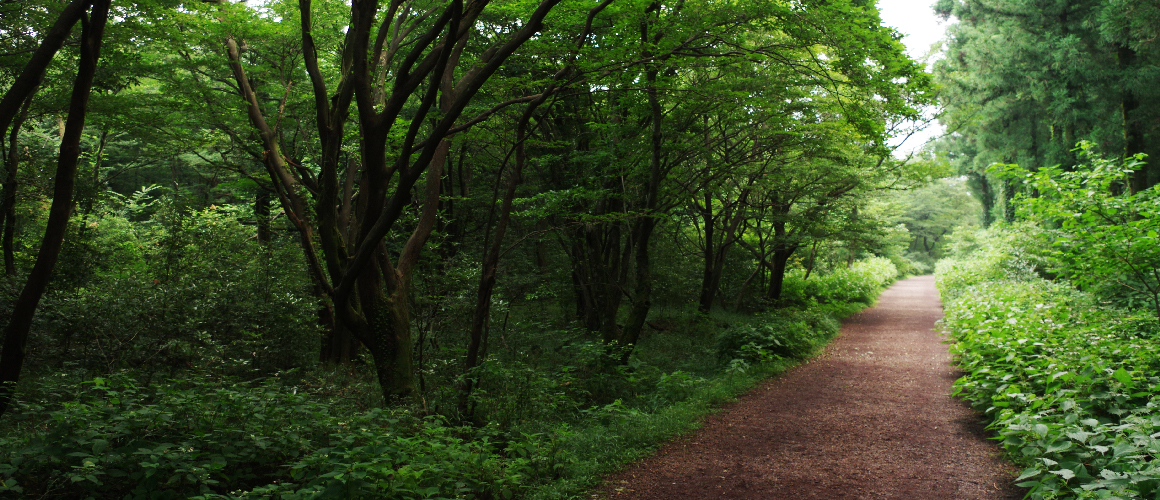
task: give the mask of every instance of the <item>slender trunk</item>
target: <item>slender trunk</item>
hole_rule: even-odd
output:
[[[477,290],[477,299],[470,332],[464,371],[468,372],[477,366],[481,355],[481,349],[490,315],[490,306],[503,242],[511,217],[511,212],[517,188],[520,182],[527,159],[525,144],[528,133],[528,125],[535,111],[546,99],[548,92],[543,92],[540,98],[530,103],[523,113],[517,126],[516,135],[514,169],[507,173],[506,186],[499,211],[499,215],[493,234],[489,236],[490,244],[483,262],[480,280]],[[468,397],[472,390],[472,380],[467,377],[461,391],[460,409],[466,415],[468,408]],[[450,149],[450,141],[445,141],[445,151]]]
[[[57,52],[65,43],[74,24],[84,17],[86,10],[93,4],[92,0],[73,0],[60,14],[52,26],[45,35],[45,38],[0,100],[0,131],[5,131],[25,101],[33,94],[40,85],[46,70]]]
[[[711,309],[716,289],[714,285],[715,255],[715,221],[712,208],[712,195],[707,189],[704,194],[704,207],[699,207],[704,228],[704,246],[702,254],[702,279],[699,296],[698,311],[703,314],[708,314]]]
[[[597,292],[598,308],[595,312],[597,325],[605,343],[620,339],[621,331],[617,321],[622,303],[623,268],[628,266],[623,254],[631,248],[631,242],[622,242],[622,226],[618,223],[613,223],[604,237],[604,241],[590,249],[599,251],[597,265],[598,270],[596,288]],[[590,233],[593,243],[599,243],[600,227],[595,225]]]
[[[1064,160],[1061,165],[1065,171],[1072,171],[1078,163],[1077,153],[1075,151],[1077,140],[1076,127],[1074,123],[1066,123],[1063,128],[1063,132],[1061,135],[1063,142]],[[985,227],[990,223],[985,221]],[[1072,92],[1069,87],[1069,94]]]
[[[805,274],[803,279],[808,280],[811,274],[815,264],[817,252],[818,241],[816,239],[812,244],[810,254],[807,265]]]
[[[1144,152],[1145,145],[1144,132],[1144,124],[1137,114],[1140,103],[1138,98],[1133,90],[1125,86],[1122,91],[1121,102],[1121,115],[1123,123],[1124,153],[1124,158],[1130,158],[1137,154]],[[1128,184],[1130,194],[1135,194],[1148,188],[1148,164],[1142,164],[1133,172]],[[1136,52],[1126,45],[1120,43],[1117,47],[1117,59],[1118,65],[1122,72],[1126,72],[1134,66],[1136,59]],[[1129,82],[1127,75],[1123,75],[1120,81]]]
[[[26,355],[27,340],[35,310],[46,289],[60,252],[73,203],[73,191],[87,106],[100,52],[104,29],[108,15],[110,0],[94,0],[90,19],[82,19],[82,30],[79,67],[73,86],[64,140],[61,144],[54,184],[53,198],[44,235],[36,261],[21,293],[15,303],[14,311],[4,332],[3,350],[0,354],[0,415],[8,408]]]
[[[270,193],[264,189],[259,188],[255,195],[255,202],[254,207],[257,229],[256,237],[259,244],[264,245],[271,243],[270,210]]]
[[[730,246],[721,246],[715,253],[714,259],[710,271],[709,280],[707,290],[709,293],[709,300],[706,304],[710,307],[703,312],[707,313],[711,309],[713,301],[713,297],[717,296],[720,290],[720,284],[724,269],[724,263],[726,255]]]
[[[3,224],[2,245],[4,256],[5,275],[12,277],[16,275],[14,251],[14,237],[16,221],[15,212],[16,199],[19,187],[18,180],[19,150],[19,131],[27,117],[34,93],[28,95],[10,131],[8,145],[5,158],[5,181],[0,192],[0,220]]]
[[[97,146],[92,163],[92,175],[90,187],[87,189],[82,188],[81,195],[84,199],[81,203],[81,221],[87,221],[94,209],[95,204],[100,188],[100,170],[109,135],[107,130],[102,130],[99,137]],[[83,224],[82,230],[86,229]]]
[[[651,306],[651,295],[653,284],[651,273],[650,250],[650,241],[658,220],[655,214],[659,204],[659,189],[662,178],[663,112],[659,99],[657,84],[658,69],[650,69],[646,74],[647,87],[646,91],[651,115],[651,150],[649,172],[643,217],[636,221],[632,239],[636,247],[635,270],[635,288],[632,299],[632,306],[622,334],[621,343],[625,348],[621,356],[621,364],[627,363],[634,347],[638,341]],[[649,33],[644,28],[642,36],[647,42]]]
[[[742,284],[738,292],[737,298],[734,304],[734,312],[740,312],[743,301],[750,285],[754,278],[758,276],[761,272],[763,266],[759,265],[755,266],[754,270]]]
[[[541,236],[537,237],[534,242],[535,262],[538,273],[545,276],[549,273],[548,260],[548,246],[542,236],[545,233],[550,229],[550,225],[546,219],[540,219],[536,225],[536,229]]]

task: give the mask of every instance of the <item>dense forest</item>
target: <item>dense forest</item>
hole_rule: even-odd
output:
[[[266,0],[0,0],[0,181],[0,231],[5,277],[0,280],[0,498],[575,498],[620,466],[691,426],[713,406],[812,355],[836,333],[840,319],[866,306],[896,278],[937,271],[966,376],[958,386],[1007,436],[1013,454],[1067,453],[1029,421],[1018,405],[1037,410],[1029,389],[984,378],[994,359],[1018,360],[989,340],[971,344],[986,312],[1002,319],[1017,297],[968,302],[992,278],[995,292],[1019,295],[1005,280],[1089,295],[1046,307],[1062,325],[1066,310],[1099,310],[1081,320],[1140,343],[1160,315],[1155,185],[1160,171],[1147,165],[1160,124],[1154,85],[1160,6],[1123,0],[992,1],[940,0],[933,9],[953,23],[930,68],[910,58],[871,0],[756,2],[625,0]],[[1023,472],[1040,496],[1100,490],[1100,479],[1081,485],[1046,462],[1070,464],[1073,478],[1093,459],[1054,456]],[[1109,427],[1144,404],[1145,393],[1092,390],[1111,402],[1090,417]],[[923,115],[935,107],[948,133],[920,152],[902,153],[898,142],[926,125]],[[1148,375],[1108,364],[1113,382],[1139,389]],[[1056,374],[1042,388],[1074,392],[1082,377]],[[1041,424],[1071,437],[1073,421]],[[1027,377],[1060,372],[1045,364]]]
[[[1087,162],[1081,153],[1086,149],[1100,157],[1129,158],[1160,155],[1160,110],[1156,82],[1159,48],[1155,42],[1160,30],[1160,5],[1152,1],[1102,0],[1080,1],[999,1],[941,0],[933,7],[943,17],[959,20],[949,26],[942,57],[933,67],[949,135],[935,148],[970,180],[972,191],[983,204],[986,225],[996,220],[1016,221],[1015,199],[1024,184],[987,169],[994,163],[1019,164],[1031,171],[1057,166],[1068,172]],[[1141,161],[1123,183],[1125,191],[1137,193],[1160,182],[1160,170]],[[1076,148],[1081,141],[1089,144],[1086,148]]]
[[[692,424],[709,407],[809,355],[837,331],[837,319],[866,305],[900,273],[928,272],[952,228],[978,218],[963,183],[932,157],[901,158],[892,145],[935,99],[930,74],[905,55],[896,31],[882,26],[872,1],[739,4],[704,1],[298,1],[236,2],[7,0],[0,3],[3,157],[4,344],[0,357],[0,496],[159,498],[281,497],[497,498],[576,495],[606,472]]]

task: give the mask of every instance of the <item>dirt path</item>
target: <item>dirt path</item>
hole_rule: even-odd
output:
[[[820,357],[760,386],[725,411],[709,417],[702,429],[663,447],[657,454],[608,479],[599,495],[608,498],[659,499],[947,499],[1018,499],[1022,496],[1012,484],[1014,468],[998,458],[999,447],[986,439],[978,417],[965,404],[949,397],[950,386],[959,373],[952,367],[943,335],[931,330],[942,312],[932,277],[926,276],[900,281],[882,294],[877,305],[846,320],[840,335]]]

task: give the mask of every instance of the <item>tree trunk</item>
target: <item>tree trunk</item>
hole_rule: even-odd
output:
[[[66,41],[73,26],[78,20],[82,19],[93,0],[74,0],[63,10],[46,34],[44,39],[0,101],[0,131],[5,131],[22,105],[39,87],[47,68],[56,54]]]
[[[803,279],[806,280],[810,277],[814,268],[817,254],[818,241],[816,240],[812,243],[808,261],[805,274]]]
[[[994,193],[985,173],[972,173],[971,175],[978,181],[979,189],[979,197],[983,213],[983,227],[988,228],[994,221],[993,209],[995,204]]]
[[[536,109],[545,102],[554,85],[550,84],[549,88],[527,106],[516,127],[514,169],[506,174],[506,186],[499,210],[499,215],[493,234],[488,236],[489,244],[482,264],[480,281],[477,290],[477,300],[473,315],[464,371],[468,372],[477,366],[481,357],[481,349],[490,316],[490,308],[503,241],[511,218],[511,212],[517,188],[522,178],[524,168],[527,162],[525,143],[529,133],[528,126]],[[472,390],[472,379],[466,377],[459,402],[461,413],[468,415],[468,398]],[[450,149],[450,143],[446,141],[445,149]]]
[[[621,330],[617,324],[620,309],[623,303],[623,287],[628,271],[626,262],[632,250],[632,240],[624,241],[622,223],[618,222],[580,224],[571,232],[570,257],[577,303],[577,316],[588,331],[600,333],[602,341],[608,343],[619,339]],[[610,197],[597,201],[594,212],[599,215],[623,212],[624,208],[620,200]]]
[[[624,350],[621,355],[621,364],[626,364],[637,342],[651,308],[651,294],[653,285],[651,273],[650,250],[650,240],[658,221],[656,212],[659,205],[659,188],[662,180],[663,112],[659,99],[657,84],[658,70],[654,68],[646,71],[647,95],[651,117],[651,150],[648,181],[646,186],[644,214],[634,225],[632,240],[636,247],[635,270],[635,288],[632,299],[632,307],[620,340]],[[643,23],[642,28],[642,41],[649,43],[648,23]],[[653,42],[659,40],[661,35],[657,34]],[[652,57],[646,50],[645,57]]]
[[[1121,104],[1121,115],[1123,123],[1124,153],[1124,158],[1131,158],[1137,154],[1144,152],[1145,145],[1144,132],[1144,122],[1135,114],[1141,103],[1131,88],[1126,87],[1122,89]],[[1151,167],[1147,164],[1140,164],[1129,178],[1129,193],[1133,195],[1149,187],[1148,171]],[[1119,68],[1124,72],[1131,69],[1135,65],[1136,57],[1136,52],[1125,44],[1117,44],[1117,60]],[[1124,82],[1130,81],[1124,74],[1120,80]]]
[[[259,188],[255,196],[254,210],[255,214],[257,228],[256,237],[259,244],[264,245],[271,243],[270,210],[270,193],[264,189]]]
[[[781,301],[784,278],[789,258],[801,246],[789,241],[789,233],[786,228],[786,221],[775,219],[771,224],[774,230],[772,241],[772,262],[767,262],[770,272],[770,279],[766,295],[768,300],[776,305]],[[780,205],[775,203],[779,218],[789,214],[792,208],[791,204]]]
[[[698,305],[698,311],[703,314],[708,314],[711,310],[716,288],[714,284],[716,259],[715,254],[715,221],[712,208],[712,194],[707,190],[703,193],[705,206],[698,208],[703,222],[704,232],[702,259],[702,277]]]
[[[1004,222],[1011,223],[1015,222],[1016,213],[1014,200],[1016,192],[1015,185],[1013,181],[1009,179],[1003,179],[1001,184],[1003,191],[1003,208]]]
[[[108,15],[110,0],[95,0],[92,7],[91,19],[82,18],[81,53],[76,77],[74,81],[64,139],[61,144],[54,184],[53,198],[44,235],[36,261],[23,289],[15,304],[14,311],[4,332],[3,350],[0,354],[0,414],[4,413],[10,404],[26,353],[28,335],[37,306],[46,289],[60,252],[73,204],[73,191],[87,106],[100,52],[103,35]]]
[[[359,291],[368,329],[362,339],[372,356],[385,404],[389,405],[406,401],[417,394],[412,364],[412,346],[409,298],[409,286],[403,283],[397,284],[392,294],[388,296],[383,293],[383,284],[376,269],[370,269],[359,282]]]
[[[767,294],[767,298],[772,304],[777,304],[782,300],[783,285],[788,261],[798,247],[797,245],[793,245],[784,247],[780,246],[774,250],[770,267],[770,279]]]
[[[7,151],[5,157],[5,181],[0,192],[0,222],[3,228],[2,237],[2,245],[4,257],[5,274],[10,277],[16,275],[14,252],[14,237],[16,221],[15,212],[16,199],[19,187],[18,177],[19,153],[19,131],[27,117],[34,93],[28,95],[10,131]]]

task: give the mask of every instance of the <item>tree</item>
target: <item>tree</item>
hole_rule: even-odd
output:
[[[1059,164],[1068,169],[1078,163],[1073,148],[1081,139],[1097,144],[1101,150],[1131,157],[1138,153],[1157,153],[1148,147],[1156,131],[1152,118],[1160,110],[1151,105],[1154,89],[1144,83],[1157,57],[1146,27],[1127,18],[1148,19],[1148,9],[1113,0],[1062,0],[982,2],[971,0],[942,0],[934,8],[945,17],[955,17],[960,21],[950,27],[946,56],[935,64],[934,72],[943,89],[940,99],[947,111],[943,119],[955,133],[939,147],[952,154],[960,173],[972,178],[975,193],[984,205],[986,225],[997,215],[1011,221],[1014,215],[1014,187],[1004,180],[987,176],[985,169],[992,163],[1017,163],[1033,169]],[[1141,168],[1125,187],[1138,192],[1155,182],[1154,175]]]
[[[941,256],[941,249],[939,244],[959,226],[978,224],[979,206],[967,189],[965,178],[938,179],[930,185],[902,193],[902,198],[899,202],[902,213],[899,222],[904,224],[911,238],[909,246],[910,251],[923,256],[926,263],[931,264]]]
[[[1090,165],[1080,165],[1069,173],[1057,167],[1045,168],[1035,172],[1017,165],[998,165],[994,168],[1003,176],[1027,184],[1038,192],[1037,197],[1025,197],[1020,200],[1027,215],[1045,226],[1058,226],[1052,233],[1054,246],[1053,259],[1059,273],[1081,287],[1098,289],[1109,284],[1116,288],[1111,295],[1135,295],[1151,306],[1160,321],[1160,246],[1156,243],[1160,230],[1160,190],[1152,188],[1136,192],[1121,190],[1121,194],[1115,194],[1114,185],[1130,181],[1142,160],[1142,155],[1123,163],[1096,158],[1090,144],[1084,144],[1083,155]]]
[[[416,263],[436,223],[442,173],[451,144],[444,138],[464,128],[458,119],[484,84],[522,44],[540,31],[543,20],[560,0],[544,0],[526,15],[518,29],[492,36],[480,30],[487,2],[451,0],[420,11],[401,1],[391,2],[380,24],[378,1],[352,4],[337,75],[324,74],[314,37],[311,1],[299,1],[303,60],[311,81],[318,146],[317,173],[286,160],[276,125],[272,125],[242,62],[240,41],[227,34],[225,46],[236,88],[247,104],[246,113],[260,140],[264,164],[283,208],[299,231],[315,284],[323,292],[342,328],[349,330],[372,354],[385,400],[394,402],[414,395],[409,295]],[[353,104],[357,113],[359,182],[357,195],[343,188],[338,173],[352,163],[341,162],[347,117]],[[412,201],[412,189],[426,177],[421,213],[394,258],[383,240],[401,232],[396,225]],[[478,40],[490,48],[480,52],[468,52],[469,43]],[[349,221],[339,218],[346,206],[356,208]],[[336,83],[331,96],[327,78]]]
[[[97,69],[105,27],[109,15],[110,0],[94,0],[91,4],[81,3],[82,11],[78,14],[68,9],[62,17],[77,15],[82,24],[80,55],[77,73],[73,84],[68,116],[63,135],[57,164],[52,204],[44,236],[34,265],[16,302],[14,311],[4,331],[4,344],[0,356],[0,415],[8,408],[26,354],[25,350],[32,319],[58,259],[71,210],[74,182],[90,92]],[[14,87],[27,94],[12,99],[16,104],[28,98],[35,87],[28,79],[18,79]],[[56,37],[63,38],[63,34],[56,32],[54,27],[42,47],[60,43]],[[39,63],[26,65],[26,72],[43,74],[43,66]],[[6,128],[8,119],[6,104],[0,103],[0,121]],[[5,98],[17,94],[10,89]],[[33,59],[43,55],[39,48]]]

